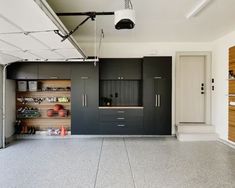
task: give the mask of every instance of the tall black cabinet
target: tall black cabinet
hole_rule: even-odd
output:
[[[77,63],[71,65],[71,97],[72,119],[71,134],[75,135],[78,134],[98,134],[99,132],[98,116],[99,90],[98,68],[98,64],[95,67],[93,63]]]
[[[171,135],[171,103],[172,83],[171,79],[172,79],[172,57],[144,57],[143,62],[143,94],[144,116],[144,134],[151,135]]]

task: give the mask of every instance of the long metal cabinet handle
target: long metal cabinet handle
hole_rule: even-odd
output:
[[[87,107],[87,94],[84,94],[84,99],[85,103],[84,101],[85,107]]]
[[[158,107],[158,95],[156,93],[155,98],[155,107]]]
[[[120,118],[117,118],[117,120],[124,120],[126,118],[122,117],[118,117]]]
[[[84,94],[82,94],[82,105],[84,108],[85,105]]]
[[[125,125],[123,124],[119,124],[116,126],[121,127],[125,127]]]
[[[158,107],[162,106],[161,105],[161,96],[162,95],[158,94]]]

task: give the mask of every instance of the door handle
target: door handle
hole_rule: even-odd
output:
[[[201,86],[201,94],[202,94],[206,93],[204,91],[204,83],[202,83]]]
[[[116,126],[121,127],[125,127],[125,125],[123,124],[119,124]]]
[[[117,111],[117,113],[125,113],[125,111]]]
[[[162,106],[161,105],[161,96],[162,95],[158,94],[158,107]]]
[[[82,105],[84,108],[85,104],[85,98],[83,93],[82,95]]]
[[[126,118],[122,117],[118,117],[120,118],[117,118],[117,120],[124,120]]]
[[[86,108],[87,106],[87,94],[84,94],[84,102]]]
[[[58,79],[58,77],[56,76],[51,76],[50,79]]]
[[[156,93],[155,98],[155,107],[158,107],[158,95]]]

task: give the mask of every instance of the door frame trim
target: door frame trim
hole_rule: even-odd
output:
[[[175,82],[176,86],[175,97],[176,101],[175,102],[175,123],[176,125],[180,124],[180,100],[179,92],[180,84],[180,76],[179,78],[180,72],[180,58],[183,56],[204,56],[205,60],[206,67],[205,68],[205,81],[206,79],[205,88],[205,95],[206,93],[205,100],[205,124],[210,125],[211,123],[211,84],[211,69],[212,55],[210,51],[184,51],[180,52],[176,52],[176,78]]]

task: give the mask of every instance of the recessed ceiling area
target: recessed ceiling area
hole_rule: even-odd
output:
[[[186,15],[202,0],[147,0],[149,1],[131,0],[136,13],[136,27],[132,30],[115,30],[114,25],[114,16],[98,16],[95,22],[90,21],[86,23],[76,31],[73,35],[79,42],[93,42],[95,34],[98,36],[101,29],[104,29],[105,37],[103,42],[209,42],[217,39],[234,30],[235,28],[235,23],[233,19],[235,16],[234,6],[235,8],[235,0],[212,0],[205,9],[198,14],[198,15],[187,20]],[[49,0],[48,2],[55,12],[66,12],[109,11],[124,9],[124,0],[98,0]],[[85,17],[77,16],[69,16],[65,17],[60,17],[61,20],[69,30],[70,30],[77,26]]]

